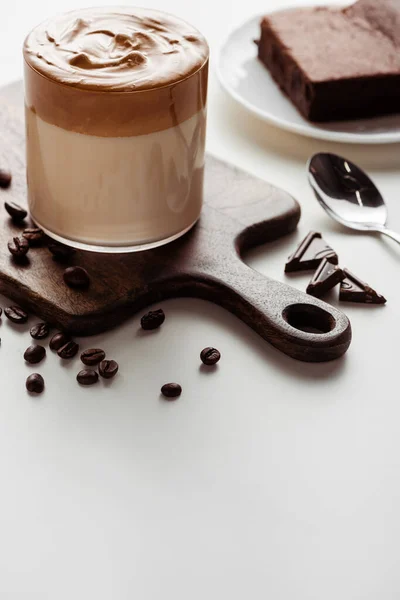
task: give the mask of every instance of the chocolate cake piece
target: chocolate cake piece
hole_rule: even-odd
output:
[[[350,7],[342,9],[325,7],[295,9],[276,12],[263,18],[261,24],[261,35],[258,45],[258,56],[268,69],[276,82],[306,119],[317,122],[363,118],[400,112],[400,0],[360,0]]]
[[[379,294],[366,283],[361,280],[347,269],[342,269],[345,277],[341,283],[339,298],[340,301],[361,303],[368,304],[385,304],[386,300],[383,296]]]

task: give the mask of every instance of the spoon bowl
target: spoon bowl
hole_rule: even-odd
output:
[[[308,174],[309,182],[319,203],[332,218],[348,228],[362,231],[383,233],[400,243],[400,236],[386,228],[388,214],[384,199],[376,186],[363,170],[350,161],[334,154],[326,153],[318,153],[311,158],[308,164]]]

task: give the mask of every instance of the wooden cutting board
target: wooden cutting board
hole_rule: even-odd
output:
[[[205,204],[201,219],[195,228],[182,238],[166,246],[141,253],[113,255],[78,251],[70,263],[85,267],[91,276],[91,285],[88,291],[74,291],[63,284],[63,266],[55,262],[46,247],[30,250],[30,266],[16,266],[7,250],[7,241],[21,230],[12,224],[4,209],[0,205],[0,290],[14,301],[57,327],[77,335],[95,334],[115,326],[134,313],[166,298],[188,296],[201,298],[217,303],[233,313],[281,351],[297,359],[313,362],[332,360],[342,355],[348,348],[351,338],[350,323],[344,314],[332,307],[285,284],[274,281],[260,274],[244,264],[240,257],[246,249],[278,238],[294,230],[300,218],[300,206],[290,195],[268,184],[208,155],[206,163]],[[0,164],[7,164],[12,170],[13,180],[11,188],[0,191],[0,202],[9,199],[26,205],[26,187],[24,147],[23,99],[22,83],[0,89]]]

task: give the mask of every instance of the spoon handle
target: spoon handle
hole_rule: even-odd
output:
[[[400,244],[400,234],[396,233],[385,227],[379,228],[379,232],[389,237],[394,240],[398,243]]]

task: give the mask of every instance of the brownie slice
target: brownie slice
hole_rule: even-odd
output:
[[[360,0],[346,9],[322,8],[311,8],[280,11],[263,18],[261,24],[261,35],[258,45],[258,56],[268,69],[276,82],[305,118],[311,121],[319,122],[362,118],[400,112],[400,0]]]

